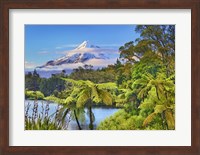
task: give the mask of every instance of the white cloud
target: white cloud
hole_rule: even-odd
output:
[[[61,45],[54,48],[57,49],[70,48],[75,48],[79,46],[81,44],[64,44],[66,45]],[[99,47],[102,48],[106,47],[109,48],[117,47],[118,48],[123,45],[119,44],[98,44]]]
[[[96,68],[101,67],[99,68],[104,67],[105,67],[109,65],[114,64],[116,62],[117,58],[112,58],[114,59],[92,59],[86,62],[86,64],[89,64],[95,67]]]
[[[37,65],[33,62],[31,62],[25,61],[25,68],[28,69],[34,69]]]
[[[87,61],[84,63],[80,63],[66,64],[54,66],[47,66],[42,68],[38,68],[38,70],[45,71],[52,71],[52,70],[56,71],[60,71],[64,69],[71,70],[79,67],[79,66],[83,67],[86,64],[91,65],[95,68],[94,69],[105,67],[107,66],[115,63],[117,58],[112,58],[114,59],[92,59],[88,61]]]
[[[63,54],[63,55],[67,54],[71,55],[69,54],[74,54],[78,52],[88,52],[96,54],[98,53],[111,54],[118,54],[119,52],[118,50],[114,49],[100,48],[82,48],[84,49],[80,49],[76,50],[78,49],[71,50],[59,51],[55,51],[56,54]]]
[[[80,44],[68,44],[64,45],[61,45],[56,47],[55,49],[60,49],[72,47],[76,47]]]
[[[50,52],[48,51],[40,51],[36,53],[40,54],[48,54]]]

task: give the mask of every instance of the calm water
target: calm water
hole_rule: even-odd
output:
[[[95,120],[93,124],[94,124],[94,128],[96,128],[100,122],[104,120],[105,118],[110,116],[112,115],[120,109],[114,108],[102,108],[98,107],[94,108],[92,110],[93,114],[94,112]],[[38,100],[38,113],[41,114],[42,110],[42,102],[45,109],[46,104],[49,103],[49,115],[53,114],[55,113],[58,106],[58,104],[53,102],[45,101],[40,100],[39,102]],[[83,115],[85,119],[79,120],[80,123],[82,128],[83,129],[87,130],[89,125],[89,118],[87,113],[88,113],[87,109],[84,109],[85,113]],[[32,111],[34,103],[34,101],[32,100],[25,100],[25,108],[29,102],[30,106],[28,113],[29,116],[32,116]],[[69,123],[68,128],[66,128],[70,130],[74,130],[78,129],[78,128],[77,124],[75,120],[71,120]]]

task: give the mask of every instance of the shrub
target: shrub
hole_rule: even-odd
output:
[[[44,94],[42,92],[38,91],[32,91],[26,90],[25,93],[25,98],[28,99],[34,100],[37,99],[44,99]]]

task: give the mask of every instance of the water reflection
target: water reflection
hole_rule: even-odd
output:
[[[94,114],[95,118],[93,125],[95,130],[96,128],[100,122],[104,120],[105,118],[110,116],[112,115],[120,109],[114,108],[108,108],[96,107],[92,109],[92,110]],[[46,101],[40,100],[38,100],[38,114],[42,113],[43,108],[48,104],[49,104],[49,116],[55,114],[56,111],[58,107],[58,104],[53,102]],[[82,128],[84,130],[89,130],[89,118],[88,111],[85,107],[84,112],[82,119],[79,120]],[[77,124],[75,120],[71,119],[70,121],[67,129],[70,130],[78,130],[78,128]],[[34,101],[32,100],[25,100],[25,106],[26,108],[29,102],[30,106],[28,113],[29,116],[32,116],[32,110],[34,105]]]

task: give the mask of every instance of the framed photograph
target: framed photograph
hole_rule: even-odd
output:
[[[16,154],[119,154],[170,154],[179,155],[186,154],[196,155],[200,153],[199,116],[199,84],[199,63],[200,25],[199,21],[200,15],[200,1],[191,1],[187,0],[181,1],[139,1],[135,2],[118,0],[114,1],[96,1],[76,2],[68,0],[64,1],[12,1],[2,0],[1,5],[1,44],[0,75],[2,84],[0,89],[1,99],[1,120],[0,124],[1,141],[0,150],[3,155]]]

